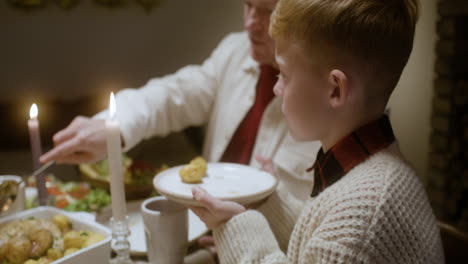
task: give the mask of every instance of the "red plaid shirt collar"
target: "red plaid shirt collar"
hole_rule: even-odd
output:
[[[364,161],[370,156],[389,146],[395,139],[389,119],[387,115],[383,115],[382,117],[370,123],[359,128],[341,140],[328,151],[324,153],[322,147],[318,152],[316,160],[313,166],[306,171],[314,170],[314,187],[311,196],[313,197],[317,195],[325,189],[333,184],[343,177],[348,172],[353,168]]]

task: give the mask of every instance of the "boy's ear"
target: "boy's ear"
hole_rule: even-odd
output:
[[[334,108],[340,107],[344,105],[349,94],[349,82],[347,77],[343,71],[335,69],[330,72],[329,77],[329,81],[331,85],[329,91],[329,99],[330,105]]]

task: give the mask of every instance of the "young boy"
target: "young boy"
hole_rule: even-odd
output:
[[[248,210],[239,204],[217,200],[198,187],[193,189],[194,198],[202,203],[206,208],[192,208],[213,231],[221,263],[443,263],[443,253],[436,221],[422,186],[413,170],[403,158],[398,150],[388,117],[384,115],[384,109],[410,55],[418,12],[417,0],[280,0],[273,15],[270,31],[276,42],[276,58],[281,74],[274,91],[283,98],[282,109],[292,136],[301,141],[320,140],[322,145],[313,168],[315,181],[311,197],[305,204],[298,219],[293,216],[298,205],[291,205],[288,194],[275,193],[258,209],[262,211]],[[289,227],[293,225],[292,234]]]

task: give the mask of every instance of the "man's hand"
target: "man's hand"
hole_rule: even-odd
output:
[[[245,211],[245,207],[237,203],[228,201],[222,201],[208,194],[205,190],[200,187],[192,187],[192,193],[195,200],[201,203],[205,207],[197,207],[193,206],[189,207],[206,225],[209,229],[213,229],[224,223],[230,219],[234,216]]]
[[[219,263],[216,246],[215,247],[215,242],[213,236],[209,235],[205,235],[197,239],[197,245],[202,248],[206,249],[211,255],[213,259],[216,263]]]
[[[272,161],[272,159],[269,159],[264,157],[260,155],[256,155],[255,158],[260,164],[261,165],[261,169],[275,176],[276,176],[276,170]]]
[[[72,121],[69,126],[55,134],[53,137],[54,145],[53,149],[41,156],[40,160],[43,164],[54,159],[58,163],[65,163],[74,164],[94,162],[103,159],[106,154],[106,134],[105,121],[78,116]]]

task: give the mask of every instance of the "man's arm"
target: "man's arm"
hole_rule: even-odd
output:
[[[175,73],[161,78],[152,79],[143,87],[139,89],[126,89],[116,95],[117,107],[116,119],[120,122],[125,151],[133,147],[140,141],[155,135],[164,136],[171,132],[179,131],[191,125],[199,125],[207,121],[222,77],[224,67],[233,55],[238,39],[235,35],[230,35],[224,39],[207,60],[201,65],[186,66]],[[98,122],[96,120],[109,118],[107,111],[103,111],[91,119],[81,117],[76,119],[66,128],[54,135],[54,148],[40,158],[42,163],[52,160],[64,163],[73,163],[90,162],[105,158],[105,128],[102,121]]]
[[[116,99],[118,109],[124,109],[124,111],[118,111],[116,117],[121,123],[122,134],[126,143],[125,150],[132,148],[140,141],[156,135],[164,136],[170,133],[179,131],[189,126],[201,125],[208,121],[213,104],[216,99],[216,94],[223,77],[223,68],[228,64],[231,57],[235,55],[235,47],[239,38],[228,36],[221,43],[205,61],[202,65],[189,65],[170,75],[150,80],[145,86],[139,89],[127,89],[118,93]],[[105,117],[107,113],[100,113],[97,117]]]

